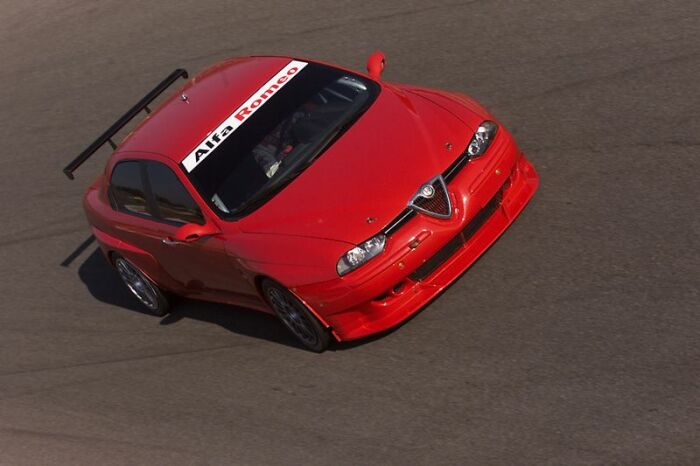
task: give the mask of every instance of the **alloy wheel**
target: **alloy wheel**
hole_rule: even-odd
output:
[[[267,289],[267,295],[270,303],[282,321],[295,335],[299,339],[306,345],[310,347],[315,347],[318,343],[318,337],[310,320],[306,312],[299,308],[299,303],[290,295],[274,287]]]
[[[157,310],[159,306],[158,297],[158,293],[148,278],[147,278],[134,266],[122,258],[118,258],[115,263],[116,267],[121,279],[142,304],[151,310]]]

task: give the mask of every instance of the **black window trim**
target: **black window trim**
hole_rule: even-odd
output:
[[[200,211],[205,225],[207,222],[207,218],[205,211],[197,200],[187,188],[178,175],[177,170],[173,170],[170,166],[160,161],[148,159],[124,159],[116,163],[112,168],[110,175],[108,187],[108,195],[111,207],[115,211],[129,215],[163,224],[179,227],[191,222],[180,222],[168,220],[163,218],[154,196],[147,170],[147,164],[150,162],[162,165],[172,172]],[[119,208],[113,195],[112,190],[112,178],[118,166],[127,162],[134,162],[138,163],[140,176],[146,202],[146,206],[151,215],[147,215]]]
[[[174,223],[163,219],[157,202],[156,201],[147,171],[147,160],[141,160],[139,162],[142,181],[144,188],[145,197],[150,210],[152,211],[154,219],[161,223]]]

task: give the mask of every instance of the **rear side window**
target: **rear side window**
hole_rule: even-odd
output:
[[[121,211],[147,216],[152,216],[147,205],[140,165],[138,161],[128,161],[120,163],[114,168],[110,182],[110,193],[112,201],[117,209]]]
[[[181,224],[188,223],[205,224],[203,215],[199,207],[175,174],[169,167],[157,162],[148,162],[146,166],[150,186],[160,219],[164,221]]]

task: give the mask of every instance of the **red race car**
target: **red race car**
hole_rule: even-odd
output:
[[[534,195],[539,178],[508,132],[482,107],[466,95],[380,81],[386,60],[379,51],[369,57],[367,75],[308,59],[266,56],[236,58],[217,64],[190,80],[151,113],[150,102],[181,77],[188,78],[186,70],[174,71],[63,170],[68,176],[107,141],[115,148],[105,168],[84,194],[84,209],[100,248],[136,298],[155,315],[166,314],[171,294],[243,306],[276,314],[304,346],[314,351],[324,351],[331,339],[352,340],[391,328],[415,313],[453,282],[499,237]],[[117,148],[111,138],[143,109],[150,114]]]

